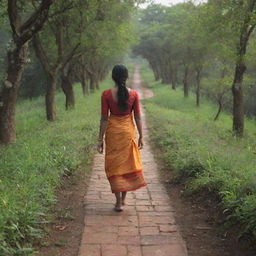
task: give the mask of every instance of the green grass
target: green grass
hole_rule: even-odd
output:
[[[220,206],[225,212],[227,222],[241,226],[241,233],[237,236],[250,235],[255,242],[256,240],[256,144],[255,138],[256,132],[255,121],[246,119],[245,123],[246,133],[244,139],[239,139],[232,136],[232,118],[230,114],[226,113],[222,113],[218,121],[214,122],[213,119],[217,110],[217,106],[203,98],[200,109],[195,106],[195,96],[191,93],[189,99],[184,99],[182,90],[178,89],[174,92],[169,85],[163,85],[159,82],[153,81],[152,73],[144,67],[142,74],[149,87],[151,87],[155,94],[153,98],[145,100],[145,106],[150,127],[150,134],[153,142],[157,147],[161,149],[161,156],[165,162],[174,172],[174,180],[185,184],[187,194],[203,192],[212,193],[219,198]]]
[[[69,111],[65,111],[64,106],[64,97],[62,92],[58,92],[56,99],[57,105],[57,121],[53,122],[49,122],[45,120],[44,98],[41,97],[32,101],[24,101],[18,104],[17,109],[17,143],[10,146],[0,148],[0,256],[33,255],[33,241],[39,238],[43,235],[42,224],[49,221],[50,216],[49,211],[56,200],[55,195],[56,189],[61,185],[61,177],[66,174],[71,175],[81,164],[85,171],[89,173],[88,163],[89,165],[93,153],[99,126],[100,106],[100,94],[102,90],[86,97],[82,96],[80,85],[75,85],[76,101],[76,106],[74,110]],[[101,88],[104,89],[112,85],[112,81],[106,81],[101,84]]]

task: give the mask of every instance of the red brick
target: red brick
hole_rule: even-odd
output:
[[[140,206],[136,206],[136,210],[139,211],[154,211],[154,208],[151,206],[142,206],[138,205]]]
[[[170,205],[170,201],[168,200],[152,200],[151,204],[152,202],[152,205],[157,206],[169,206]]]
[[[145,193],[146,194],[142,193],[144,194],[137,194],[136,192],[136,199],[141,199],[148,200],[149,198],[149,194]]]
[[[126,246],[119,245],[115,244],[111,245],[102,245],[102,256],[127,256],[127,251]],[[89,253],[88,256],[91,256]]]
[[[155,206],[155,210],[158,211],[166,211],[171,212],[169,211],[174,211],[174,209],[170,206],[166,205],[168,206]]]
[[[125,201],[125,205],[128,206],[134,206],[136,203],[136,199],[131,198],[127,198]]]
[[[131,225],[135,225],[135,227],[138,223],[137,216],[128,216],[124,215],[110,216],[105,216],[95,215],[93,216],[87,216],[85,217],[85,221],[86,225],[95,225],[95,224],[104,226],[113,225],[122,226]]]
[[[170,199],[162,190],[161,192],[157,192],[159,194],[154,194],[155,192],[151,193],[151,197],[153,201],[160,201],[158,200],[163,201],[169,201],[170,203]]]
[[[118,231],[118,235],[120,236],[125,235],[137,235],[139,234],[138,229],[137,227],[133,226],[126,226],[124,227],[120,226]]]
[[[118,231],[118,226],[105,226],[97,225],[94,225],[90,226],[85,226],[85,232],[89,234],[94,233],[117,233]]]
[[[128,235],[123,235],[125,236],[118,236],[117,240],[118,244],[133,245],[139,245],[140,243],[140,237],[135,235],[132,236]]]
[[[177,232],[177,226],[175,225],[161,225],[159,226],[160,232],[165,232],[169,233],[173,232]]]
[[[182,241],[181,237],[174,235],[147,235],[145,236],[141,236],[141,244],[144,245],[158,245],[167,244],[178,243],[182,243]]]
[[[170,212],[160,212],[153,211],[149,212],[137,212],[137,213],[139,217],[148,216],[170,216]]]
[[[140,234],[143,235],[154,235],[159,234],[159,230],[158,227],[154,226],[155,227],[141,227],[140,230]]]
[[[148,188],[150,192],[150,193],[161,192],[166,192],[165,188],[161,185],[157,184],[150,184],[149,183]]]
[[[151,204],[152,203],[148,200],[137,200],[136,203],[137,206],[150,206]]]
[[[100,196],[98,195],[86,195],[84,199],[87,201],[93,201],[94,202],[100,200]]]
[[[90,233],[85,231],[84,234],[84,242],[87,244],[101,244],[116,243],[117,239],[117,234],[115,233],[104,233],[106,232],[101,233],[97,232],[98,233]]]
[[[87,245],[83,244],[80,248],[79,256],[101,256],[101,250],[100,245]]]
[[[174,243],[174,244],[167,245],[149,246],[142,246],[143,256],[188,256],[188,254],[186,248],[183,244],[178,243]]]
[[[129,245],[127,246],[128,250],[128,255],[126,256],[142,256],[141,247],[142,246],[137,246]]]
[[[139,216],[139,222],[140,226],[158,226],[160,224],[173,224],[175,221],[173,217],[174,216],[155,216],[151,215],[153,216]]]

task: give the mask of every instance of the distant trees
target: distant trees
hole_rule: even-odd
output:
[[[218,103],[219,107],[218,112],[215,119],[217,119],[222,109],[225,102],[230,102],[226,99],[232,90],[233,104],[233,127],[234,135],[243,136],[244,130],[244,106],[243,79],[245,74],[246,68],[247,47],[252,37],[256,24],[256,0],[235,1],[223,0],[225,1],[210,0],[206,3],[196,5],[191,1],[169,7],[164,7],[160,5],[154,5],[150,6],[145,10],[141,10],[139,18],[139,24],[141,28],[141,34],[140,41],[134,48],[134,53],[138,54],[147,59],[154,73],[156,80],[161,79],[163,83],[171,83],[174,90],[178,82],[183,84],[184,97],[188,97],[190,85],[195,84],[194,90],[196,97],[196,104],[200,107],[200,96],[202,92],[209,96]],[[251,53],[254,47],[250,47]],[[235,73],[232,80],[232,72]],[[233,72],[233,66],[236,66]],[[209,87],[210,83],[212,88]]]
[[[0,91],[0,142],[7,144],[14,142],[16,138],[15,123],[15,106],[23,70],[28,60],[27,54],[29,48],[34,49],[37,58],[41,64],[45,77],[45,96],[46,116],[47,120],[52,121],[56,120],[57,116],[55,104],[55,93],[59,81],[66,98],[65,109],[75,108],[75,97],[72,84],[76,81],[82,82],[82,93],[89,94],[100,88],[98,83],[105,78],[111,66],[116,62],[121,61],[126,49],[133,40],[133,33],[130,19],[136,3],[141,1],[124,0],[124,1],[100,0],[86,1],[82,0],[54,1],[50,0],[34,1],[8,0],[0,3],[1,11],[0,25],[6,32],[12,34],[12,40],[9,44],[7,70],[3,85]],[[34,64],[35,58],[30,59],[30,65]]]
[[[129,30],[129,20],[133,5],[128,3],[124,3],[117,1],[78,1],[59,1],[54,4],[52,10],[52,16],[49,21],[41,36],[34,36],[33,43],[36,54],[41,62],[47,77],[49,77],[46,95],[46,111],[48,120],[53,121],[56,119],[56,113],[54,105],[54,96],[56,89],[56,85],[57,77],[60,76],[61,83],[61,87],[66,97],[65,109],[74,108],[75,104],[75,96],[73,90],[73,84],[75,77],[81,81],[83,92],[89,94],[99,88],[99,82],[105,78],[111,64],[122,56],[122,54],[126,49],[132,34]]]

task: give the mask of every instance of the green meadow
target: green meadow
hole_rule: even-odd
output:
[[[195,103],[195,95],[191,92],[189,98],[184,99],[183,93],[180,86],[176,91],[172,90],[170,85],[166,85],[154,81],[152,73],[144,67],[142,71],[142,75],[145,83],[154,91],[155,96],[144,101],[145,106],[150,129],[150,135],[154,145],[158,147],[161,151],[160,156],[168,167],[168,169],[173,170],[174,178],[174,182],[181,182],[185,184],[185,194],[197,194],[205,195],[213,193],[221,210],[225,213],[226,219],[226,223],[239,225],[240,229],[239,237],[247,235],[256,241],[256,142],[255,138],[256,132],[255,120],[245,120],[246,132],[244,138],[240,139],[232,136],[232,116],[228,113],[221,113],[218,121],[213,121],[215,115],[217,111],[217,106],[206,99],[202,99],[201,107],[197,107]]]
[[[90,168],[88,168],[97,142],[97,137],[99,124],[100,106],[100,90],[84,98],[79,84],[75,84],[76,106],[73,110],[65,111],[64,102],[64,95],[61,91],[56,94],[57,112],[57,121],[53,122],[46,121],[44,106],[44,98],[40,97],[31,101],[28,100],[20,102],[17,107],[17,142],[7,147],[0,147],[0,255],[8,256],[11,255],[29,255],[33,252],[32,247],[33,240],[40,238],[43,234],[43,223],[47,223],[51,219],[50,210],[56,200],[55,193],[58,188],[61,184],[63,175],[70,175],[79,168],[83,168],[85,172],[89,172]],[[112,85],[109,79],[101,84],[102,89],[106,88]]]

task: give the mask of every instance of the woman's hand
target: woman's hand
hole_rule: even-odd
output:
[[[102,141],[98,141],[97,150],[100,154],[103,154],[104,146],[104,144],[103,139]]]
[[[141,137],[139,137],[138,142],[138,146],[139,150],[143,148],[144,144],[143,138]]]

